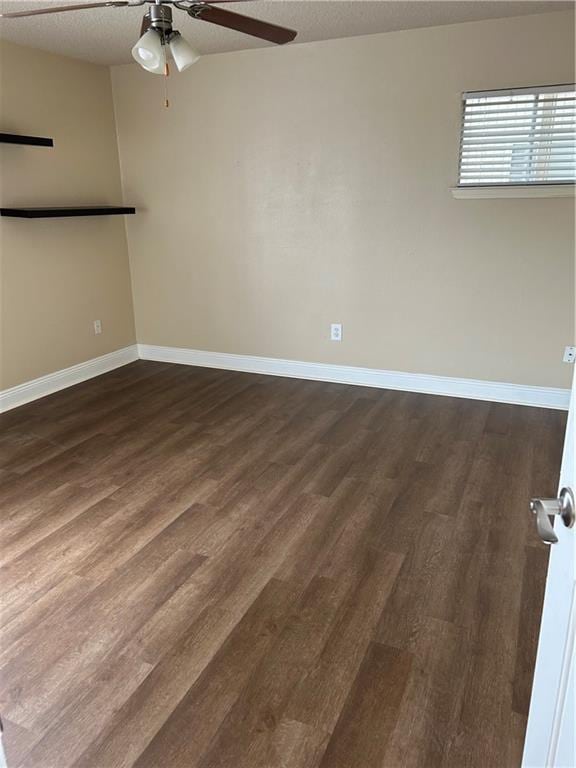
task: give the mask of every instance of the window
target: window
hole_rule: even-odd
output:
[[[573,85],[566,85],[464,93],[459,174],[459,187],[474,186],[549,185],[574,184],[576,180],[576,91]]]

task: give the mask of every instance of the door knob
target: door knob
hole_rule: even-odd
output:
[[[550,516],[559,515],[566,527],[573,527],[575,519],[575,504],[572,489],[564,487],[561,491],[558,498],[554,499],[543,499],[535,498],[530,501],[530,509],[535,514],[537,530],[544,543],[550,544],[557,543],[558,539],[549,518]]]

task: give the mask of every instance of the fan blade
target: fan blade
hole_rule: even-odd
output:
[[[191,7],[203,5],[204,6],[218,4],[222,3],[229,4],[227,3],[250,2],[254,2],[254,0],[185,0],[174,0],[173,5],[181,10],[188,11]]]
[[[188,9],[188,13],[194,18],[209,22],[278,44],[284,44],[294,39],[298,35],[296,31],[285,28],[227,10],[211,6],[207,4],[195,4]]]
[[[149,15],[145,14],[142,20],[140,32],[141,37],[147,32],[150,27],[150,19]]]
[[[45,8],[33,10],[23,11],[4,13],[0,13],[0,18],[9,18],[26,17],[38,15],[57,13],[69,11],[95,8],[100,7],[119,7],[133,5],[127,0],[108,0],[105,2],[100,2]]]

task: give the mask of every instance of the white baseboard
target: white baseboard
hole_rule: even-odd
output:
[[[129,346],[56,372],[41,377],[0,392],[0,413],[25,404],[125,365],[138,359],[138,352],[136,344]]]
[[[180,348],[137,344],[47,375],[0,392],[0,413],[30,402],[112,370],[139,359],[229,370],[381,388],[563,410],[569,409],[570,389],[529,386],[461,378],[457,378],[365,368],[211,352]]]
[[[570,389],[566,389],[513,384],[489,381],[400,372],[348,366],[323,364],[252,356],[219,353],[189,349],[138,344],[138,354],[141,359],[280,376],[431,394],[563,410],[569,410]]]

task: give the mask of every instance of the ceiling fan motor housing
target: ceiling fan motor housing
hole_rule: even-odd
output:
[[[168,5],[158,4],[151,5],[147,14],[149,17],[151,28],[161,31],[165,35],[172,31],[172,8]]]

